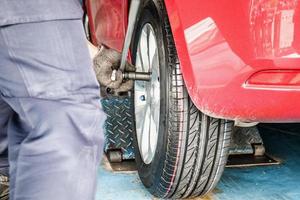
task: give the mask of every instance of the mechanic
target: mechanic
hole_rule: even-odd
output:
[[[0,195],[8,190],[8,163],[7,154],[9,154],[10,200],[24,199],[29,200],[72,200],[94,200],[98,164],[101,156],[103,140],[102,127],[105,117],[100,106],[99,85],[93,70],[82,24],[82,9],[79,0],[0,0],[0,7],[0,144]],[[110,65],[115,65],[118,60],[110,61],[108,56],[101,56],[106,59],[102,64],[111,69]]]

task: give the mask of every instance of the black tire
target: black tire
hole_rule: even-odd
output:
[[[150,23],[154,29],[159,47],[160,73],[160,82],[161,94],[160,108],[159,137],[154,158],[150,164],[145,164],[139,151],[137,137],[134,133],[134,143],[137,167],[141,180],[147,189],[155,196],[161,198],[170,198],[174,199],[195,196],[201,196],[212,190],[218,182],[222,174],[227,160],[228,150],[230,143],[230,137],[232,130],[232,122],[225,120],[212,118],[200,112],[194,105],[190,99],[187,92],[180,69],[180,64],[178,60],[176,51],[167,15],[164,6],[161,1],[155,2],[149,1],[143,6],[138,23],[136,34],[133,41],[132,50],[132,57],[134,62],[135,54],[140,33],[144,24]]]

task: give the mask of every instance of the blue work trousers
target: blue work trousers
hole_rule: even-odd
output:
[[[100,105],[99,86],[92,68],[92,64],[87,47],[83,28],[81,20],[58,20],[30,23],[26,23],[0,27],[0,155],[0,173],[5,173],[7,162],[6,154],[8,146],[10,182],[10,200],[90,200],[94,199],[98,166],[102,152],[103,144],[103,124],[105,116]]]

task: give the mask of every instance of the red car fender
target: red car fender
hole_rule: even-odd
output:
[[[208,1],[180,0],[165,0],[171,26],[185,82],[190,96],[197,107],[203,112],[211,116],[236,120],[277,122],[286,121],[300,121],[300,112],[294,109],[300,109],[300,85],[289,86],[289,82],[265,87],[265,85],[258,85],[254,87],[247,85],[249,78],[257,72],[265,70],[295,70],[295,72],[290,79],[294,81],[299,79],[300,57],[298,40],[299,42],[299,0],[212,0]],[[273,82],[274,77],[267,77]]]
[[[244,121],[271,122],[296,122],[300,120],[300,17],[299,0],[186,0],[164,0],[167,10],[186,86],[189,94],[195,105],[203,112],[213,117]],[[127,22],[128,0],[87,0],[87,10],[89,14],[93,41],[95,45],[102,44],[118,50],[122,49]]]

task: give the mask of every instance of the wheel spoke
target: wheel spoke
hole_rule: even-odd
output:
[[[147,106],[146,101],[142,101],[141,98],[142,96],[146,96],[145,92],[145,88],[141,85],[144,83],[140,82],[136,82],[135,87],[135,111],[136,125],[137,133],[141,133],[136,135],[138,136],[137,137],[138,141],[140,141],[143,128],[143,126],[145,119],[146,108]]]
[[[151,67],[155,66],[154,63],[153,60],[154,61],[158,63],[156,63],[155,64],[159,63],[158,62],[158,52],[158,48],[156,44],[155,37],[153,33],[154,32],[150,32],[149,39],[149,57],[150,61],[149,62],[151,63],[149,63]]]
[[[143,56],[141,48],[141,41],[138,46],[138,52],[137,56],[138,62],[140,64],[136,64],[137,68],[136,72],[137,71],[140,71],[145,72],[145,67],[143,59]]]
[[[154,154],[156,149],[157,142],[158,132],[158,128],[157,124],[154,119],[154,117],[155,116],[151,115],[151,137],[149,139],[150,144],[149,144],[152,154]]]
[[[150,121],[149,127],[148,142],[148,149],[147,149],[149,157],[152,153],[151,142],[152,135],[151,135],[153,131],[152,126],[153,126],[152,117],[151,113],[150,114],[149,123]],[[151,112],[151,108],[150,111]]]
[[[136,71],[143,71],[144,67],[143,61],[141,55],[142,57],[141,52],[140,44],[139,42],[137,49],[137,53],[135,63],[136,67]]]
[[[149,66],[148,57],[148,45],[147,40],[148,36],[147,35],[147,31],[145,30],[143,30],[141,34],[141,38],[139,42],[139,44],[141,59],[143,63],[143,72],[147,72],[149,71],[149,67],[151,66]]]
[[[147,59],[149,67],[150,68],[151,68],[150,55],[151,48],[150,47],[150,36],[151,34],[149,26],[148,25],[146,29],[147,35],[147,58],[149,59]]]
[[[148,105],[145,115],[145,119],[143,125],[142,132],[141,145],[140,149],[141,148],[144,155],[145,156],[147,156],[149,147],[148,148],[149,144],[149,140],[150,126],[150,108]]]

